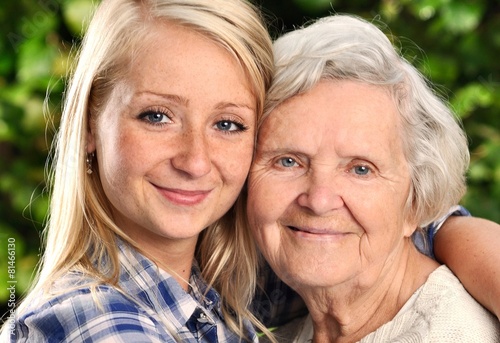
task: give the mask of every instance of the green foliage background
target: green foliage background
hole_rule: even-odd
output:
[[[39,256],[41,232],[48,208],[48,196],[44,179],[47,154],[58,120],[65,77],[73,44],[78,45],[92,6],[91,0],[19,0],[3,2],[0,8],[0,234],[0,305],[8,300],[7,281],[7,239],[16,239],[16,276],[18,296],[26,289]],[[475,215],[500,222],[500,41],[500,1],[476,0],[402,0],[363,1],[359,0],[256,0],[257,4],[262,6],[268,18],[273,37],[313,19],[333,12],[357,14],[368,19],[376,18],[388,24],[391,32],[399,39],[398,43],[409,60],[416,64],[434,82],[440,85],[438,89],[449,101],[462,120],[469,136],[472,161],[469,176],[469,190],[462,203]],[[46,102],[47,92],[51,94]]]

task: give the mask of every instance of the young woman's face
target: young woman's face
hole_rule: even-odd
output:
[[[137,240],[155,241],[193,239],[205,228],[221,217],[231,207],[245,182],[252,158],[256,116],[256,100],[244,72],[235,59],[228,51],[194,31],[170,23],[158,26],[154,36],[133,60],[132,71],[124,82],[117,84],[105,109],[99,114],[91,129],[89,151],[95,148],[103,188],[113,208],[114,219],[119,227]]]

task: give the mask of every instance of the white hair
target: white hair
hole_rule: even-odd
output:
[[[275,76],[267,98],[263,120],[279,105],[291,97],[310,90],[322,80],[349,80],[379,86],[388,89],[394,100],[401,117],[402,127],[401,137],[411,176],[411,188],[406,208],[407,213],[421,228],[445,214],[452,205],[457,204],[465,192],[466,186],[465,176],[470,160],[466,136],[460,124],[445,102],[434,92],[429,83],[418,70],[405,60],[392,44],[386,35],[375,25],[357,17],[348,15],[333,15],[318,20],[310,25],[286,34],[274,42],[275,66]]]

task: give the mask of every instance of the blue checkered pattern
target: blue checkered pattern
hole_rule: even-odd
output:
[[[424,232],[426,233],[427,244],[428,250],[420,249],[422,252],[435,259],[434,253],[434,249],[433,244],[435,235],[449,216],[471,216],[470,212],[462,206],[457,205],[457,206],[451,208],[448,213],[436,221],[432,223],[428,226]],[[418,248],[418,243],[417,246]]]
[[[179,342],[239,342],[240,338],[226,327],[220,307],[220,295],[213,289],[209,288],[202,279],[197,265],[193,266],[190,282],[192,288],[188,293],[183,290],[173,277],[158,268],[155,264],[119,240],[119,253],[121,268],[119,286],[121,290],[107,285],[99,285],[92,293],[90,284],[93,280],[75,272],[67,275],[55,284],[53,290],[56,295],[48,299],[42,298],[31,304],[28,310],[16,318],[16,335],[11,337],[13,342],[118,342],[132,342],[136,343],[149,342]],[[250,342],[258,342],[252,325],[248,321],[245,325]]]

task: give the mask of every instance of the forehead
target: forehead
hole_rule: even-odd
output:
[[[209,36],[201,33],[193,28],[182,25],[174,21],[166,21],[155,22],[155,25],[150,25],[147,36],[139,43],[139,50],[135,56],[132,65],[145,68],[155,76],[162,77],[165,69],[178,68],[183,68],[188,71],[202,69],[198,66],[206,67],[212,64],[211,60],[217,59],[220,65],[237,69],[241,69],[235,56],[220,44]]]
[[[148,33],[140,43],[137,52],[133,55],[129,64],[130,68],[124,79],[134,91],[142,91],[147,90],[163,94],[167,93],[185,97],[198,96],[207,102],[235,102],[255,109],[256,95],[244,67],[233,53],[214,39],[194,29],[172,21],[163,21],[151,26]]]
[[[400,131],[400,120],[398,112],[392,97],[386,88],[349,81],[325,81],[321,82],[308,92],[292,97],[277,107],[263,123],[259,137],[259,146],[287,144],[302,146],[309,144],[311,148],[319,149],[322,145],[340,147],[347,147],[370,150],[376,147],[385,147],[386,151],[396,143],[401,148]]]
[[[233,41],[226,36],[213,33],[202,26],[186,23],[181,20],[165,17],[149,18],[143,23],[131,34],[132,31],[125,31],[124,35],[128,37],[125,44],[120,45],[114,50],[109,52],[107,59],[111,66],[122,72],[126,69],[128,73],[136,73],[137,64],[154,62],[160,64],[178,60],[182,61],[186,58],[196,59],[201,64],[212,57],[204,57],[203,51],[213,50],[214,45],[227,54],[226,58],[241,69],[248,69],[247,65],[243,63],[236,51],[240,45],[232,45]]]

